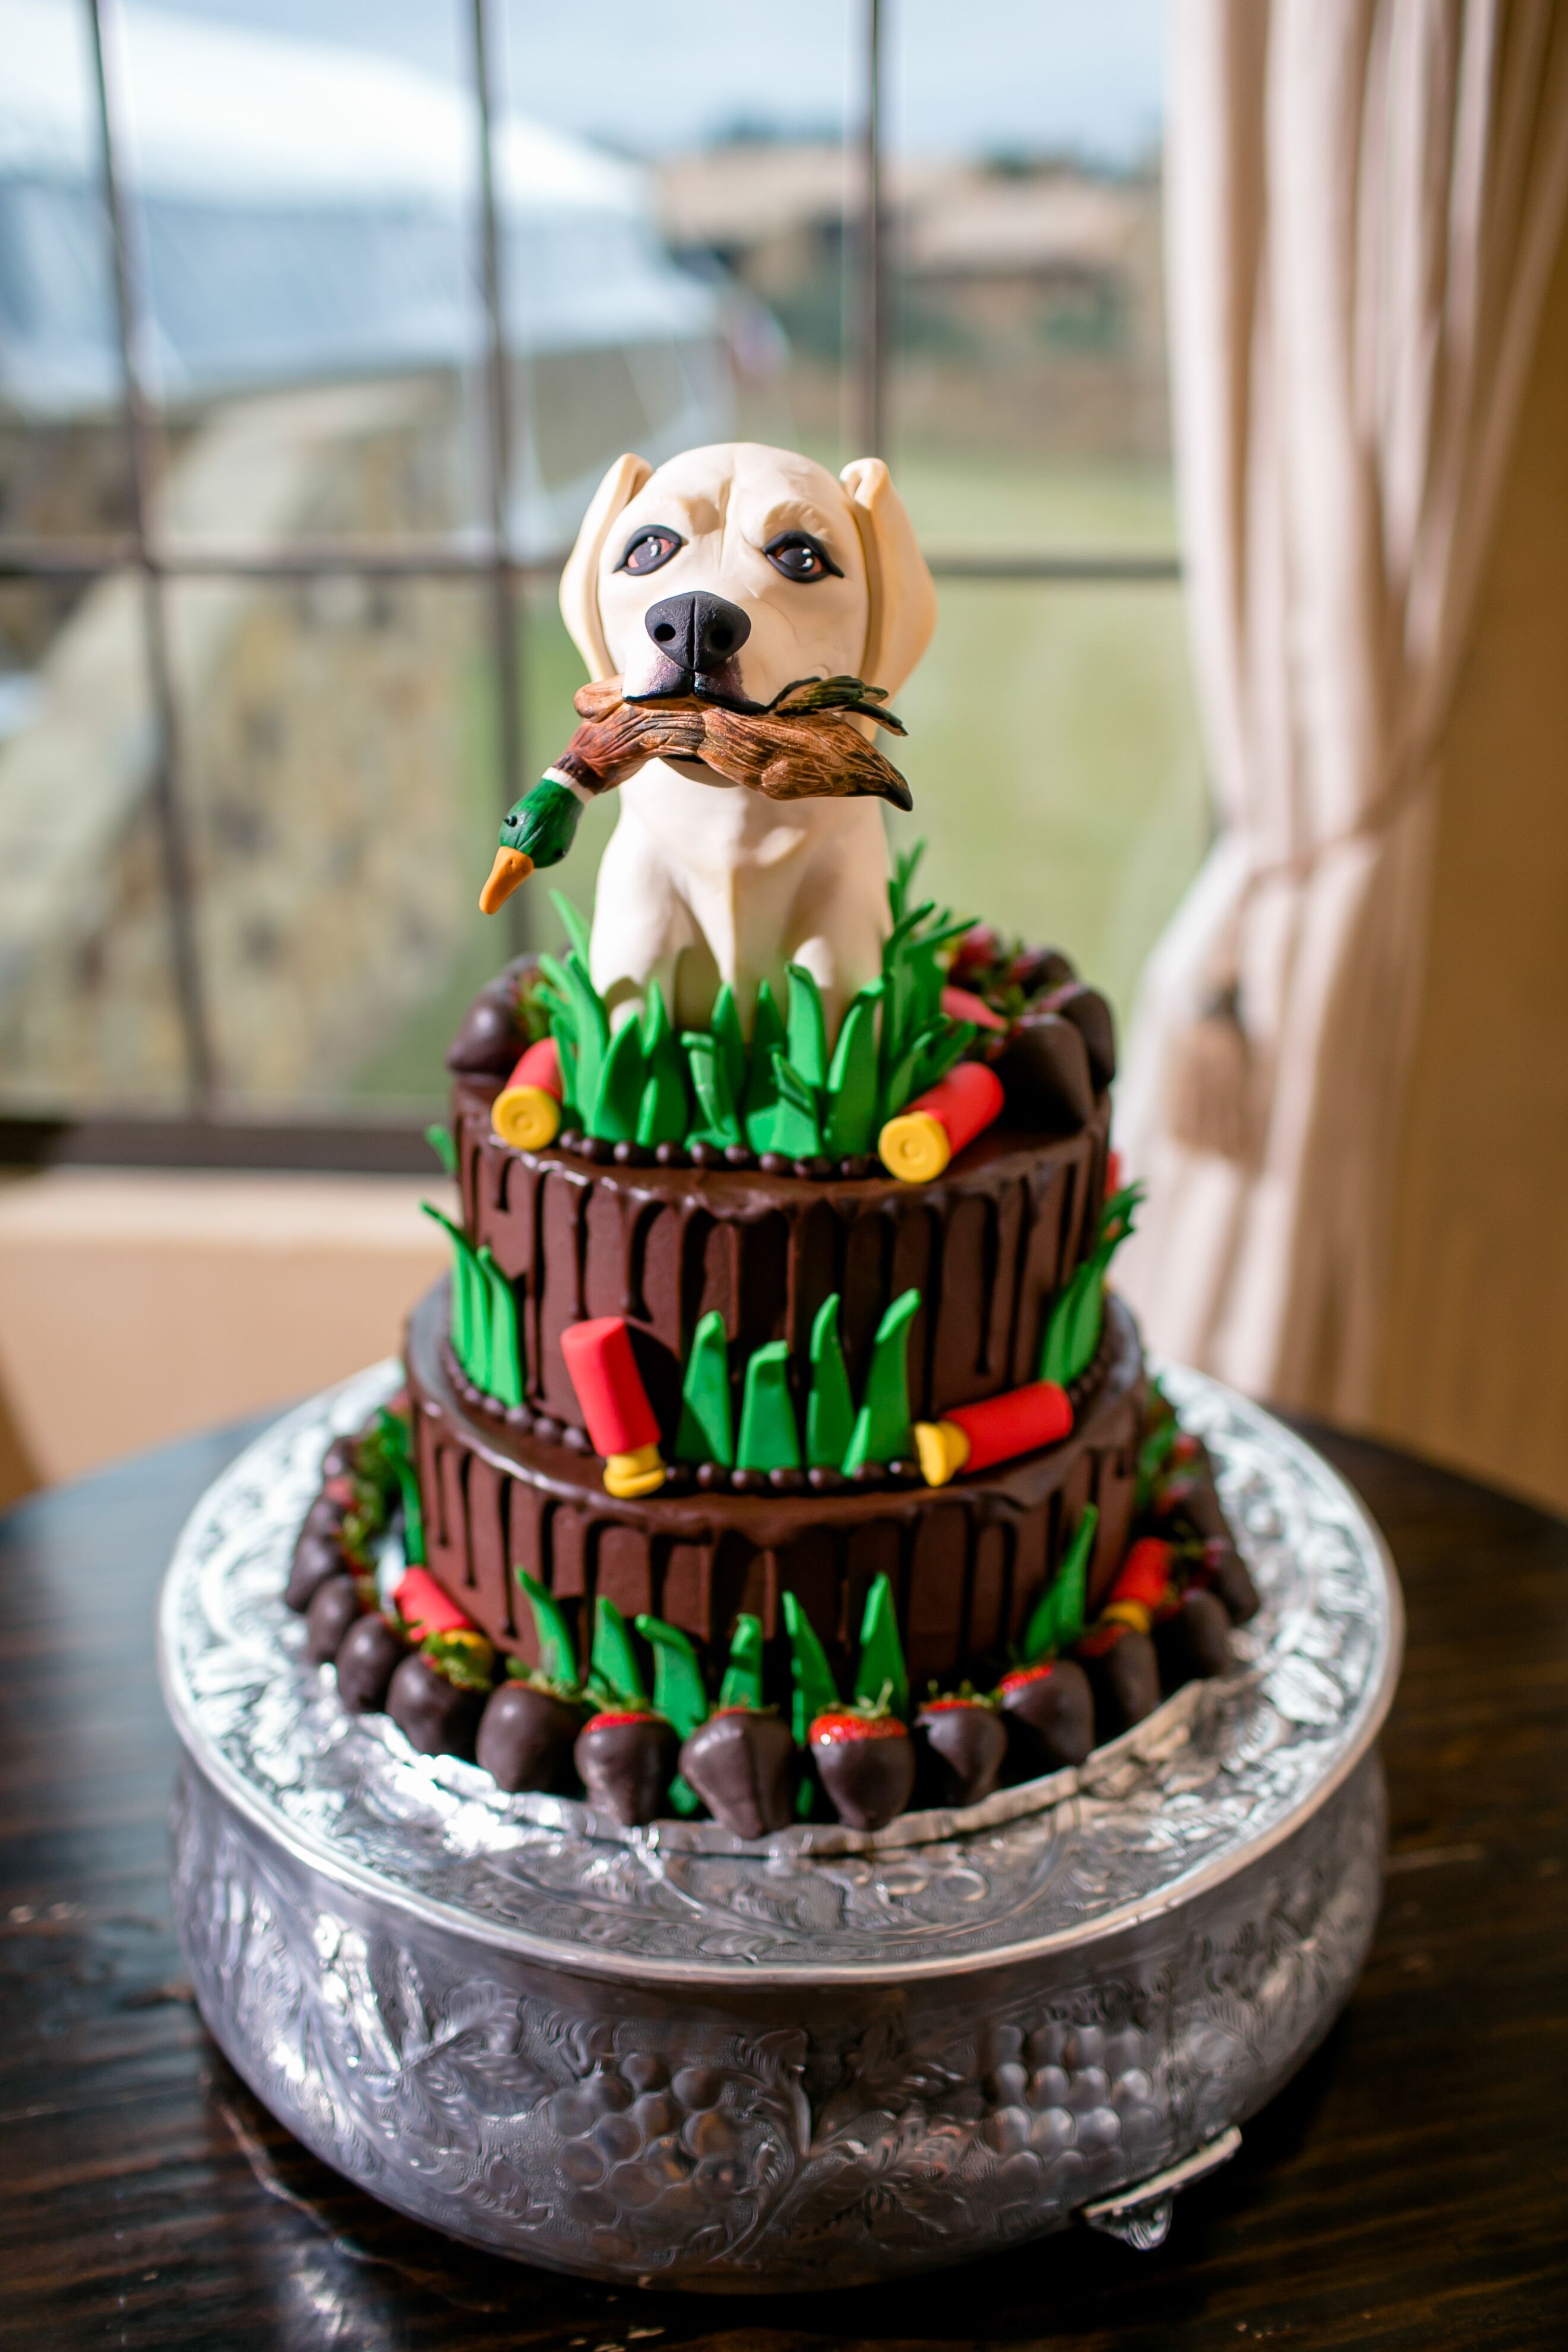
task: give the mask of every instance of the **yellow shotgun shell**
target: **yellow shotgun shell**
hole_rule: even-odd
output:
[[[547,1089],[534,1086],[506,1087],[496,1097],[492,1108],[492,1123],[495,1133],[505,1143],[518,1150],[538,1150],[553,1141],[561,1127],[561,1105]]]
[[[912,1111],[898,1115],[884,1125],[878,1139],[878,1154],[890,1173],[905,1182],[927,1183],[942,1174],[952,1158],[951,1141],[942,1123],[931,1112]]]
[[[928,1486],[937,1487],[947,1484],[967,1463],[971,1451],[970,1440],[961,1427],[951,1421],[915,1423],[912,1433],[922,1475]]]
[[[657,1445],[649,1444],[628,1453],[610,1454],[606,1459],[603,1477],[604,1487],[613,1496],[621,1499],[641,1496],[657,1491],[665,1482],[667,1470]]]

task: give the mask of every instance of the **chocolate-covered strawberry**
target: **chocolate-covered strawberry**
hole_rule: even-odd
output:
[[[1144,1718],[1161,1702],[1161,1672],[1151,1628],[1178,1605],[1179,1593],[1174,1581],[1177,1553],[1172,1542],[1148,1536],[1133,1542],[1118,1570],[1100,1622],[1077,1644],[1077,1654],[1089,1673],[1094,1692],[1097,1724],[1102,1737],[1113,1737]]]
[[[531,1790],[559,1793],[571,1786],[573,1746],[584,1719],[583,1704],[530,1675],[511,1676],[496,1687],[486,1703],[475,1742],[476,1760],[507,1793]]]
[[[1219,1598],[1211,1591],[1195,1586],[1185,1591],[1174,1609],[1160,1618],[1152,1630],[1163,1686],[1170,1690],[1189,1680],[1209,1678],[1226,1672],[1232,1661],[1229,1640],[1230,1618]]]
[[[1095,1627],[1079,1644],[1078,1655],[1087,1668],[1093,1694],[1097,1726],[1100,1738],[1112,1738],[1144,1719],[1161,1703],[1162,1688],[1157,1654],[1151,1633],[1113,1620]]]
[[[452,1629],[437,1628],[426,1633],[416,1654],[405,1659],[394,1675],[386,1696],[386,1709],[417,1751],[426,1755],[448,1754],[472,1759],[478,1726],[494,1675],[494,1653],[488,1640],[465,1622]],[[412,1578],[421,1571],[410,1570],[398,1588],[400,1596],[407,1591]]]
[[[817,1716],[809,1727],[809,1750],[820,1782],[843,1823],[857,1830],[876,1831],[887,1825],[908,1806],[914,1786],[917,1768],[914,1746],[906,1727],[892,1715],[856,1707],[833,1709]]]
[[[1249,1623],[1261,1606],[1260,1596],[1231,1538],[1227,1535],[1206,1539],[1203,1546],[1196,1580],[1217,1596],[1234,1625]]]
[[[344,1637],[362,1613],[362,1606],[355,1580],[345,1572],[328,1577],[315,1589],[306,1615],[307,1644],[310,1655],[319,1664],[335,1660]]]
[[[508,1794],[527,1790],[563,1792],[573,1785],[573,1747],[589,1709],[579,1685],[574,1642],[562,1604],[521,1566],[514,1571],[531,1610],[539,1657],[538,1666],[531,1669],[515,1659],[508,1661],[507,1676],[488,1699],[476,1740],[476,1759]]]
[[[574,1739],[574,1761],[592,1803],[608,1811],[627,1827],[647,1823],[667,1810],[667,1791],[677,1765],[678,1741],[672,1726],[649,1706],[605,1709],[591,1717]]]
[[[393,1674],[408,1654],[408,1643],[378,1612],[365,1615],[348,1630],[337,1653],[335,1665],[339,1696],[352,1713],[375,1712],[384,1706]]]
[[[309,1517],[295,1545],[285,1596],[286,1604],[298,1614],[307,1612],[318,1589],[328,1578],[347,1572],[348,1566],[338,1536],[339,1517],[333,1513],[330,1525],[312,1524]]]
[[[688,1737],[679,1748],[679,1774],[721,1823],[743,1838],[757,1838],[787,1826],[792,1817],[792,1771],[795,1750],[791,1730],[776,1713],[746,1706],[721,1707]]]
[[[970,1692],[930,1697],[917,1710],[912,1729],[917,1756],[917,1781],[923,1802],[942,1806],[962,1806],[980,1801],[995,1789],[1007,1754],[1007,1733],[995,1706]]]
[[[1020,1666],[1003,1676],[996,1697],[1007,1743],[1009,1780],[1027,1780],[1084,1761],[1095,1743],[1094,1699],[1089,1676],[1074,1660],[1059,1658]]]

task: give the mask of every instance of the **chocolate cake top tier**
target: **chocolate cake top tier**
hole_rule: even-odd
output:
[[[537,1153],[512,1150],[492,1132],[493,1077],[458,1076],[452,1099],[465,1233],[477,1248],[488,1248],[516,1296],[527,1404],[574,1429],[584,1422],[560,1349],[562,1331],[585,1318],[623,1315],[632,1326],[645,1381],[662,1424],[674,1427],[682,1367],[700,1319],[718,1309],[740,1369],[756,1348],[783,1339],[803,1393],[813,1321],[826,1297],[838,1292],[844,1351],[857,1393],[868,1366],[876,1328],[891,1301],[912,1287],[921,1296],[907,1353],[912,1412],[927,1419],[1035,1379],[1047,1308],[1092,1245],[1105,1187],[1110,1097],[1099,1095],[1090,1118],[1070,1136],[1029,1136],[998,1125],[970,1144],[934,1183],[914,1186],[886,1176],[826,1179],[687,1166],[638,1168],[591,1162],[555,1145]]]

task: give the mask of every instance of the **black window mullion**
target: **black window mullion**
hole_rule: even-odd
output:
[[[860,240],[860,319],[858,338],[860,448],[857,455],[886,456],[889,295],[887,264],[887,222],[882,173],[883,17],[882,0],[864,0],[864,46],[865,106],[861,130],[862,220]]]
[[[146,658],[157,745],[152,795],[159,840],[172,966],[183,1038],[186,1086],[192,1109],[199,1117],[212,1110],[215,1068],[195,913],[188,824],[181,769],[178,709],[168,636],[163,582],[152,541],[151,512],[157,475],[157,436],[140,363],[146,323],[120,166],[119,107],[111,84],[104,31],[104,0],[87,0],[94,71],[104,197],[110,239],[123,422],[128,444],[132,510],[131,555],[140,572]]]
[[[489,568],[491,626],[498,692],[500,814],[504,816],[521,792],[523,757],[524,689],[514,572],[510,558],[509,503],[512,480],[510,412],[502,283],[502,260],[494,152],[494,81],[489,0],[471,0],[473,85],[479,132],[482,269],[487,332],[489,496],[491,544]],[[514,953],[522,945],[525,916],[523,894],[514,894],[507,908],[506,920]]]

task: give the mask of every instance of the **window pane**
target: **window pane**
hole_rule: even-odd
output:
[[[983,39],[954,40],[952,10],[935,0],[900,0],[889,56],[887,196],[892,257],[892,369],[888,404],[900,482],[930,549],[1169,549],[1175,541],[1170,481],[1161,230],[1162,15],[1158,0],[988,0]]]
[[[1209,820],[1187,666],[1184,618],[1179,591],[1160,587],[1043,588],[946,583],[941,588],[941,620],[930,654],[897,698],[910,738],[894,751],[916,796],[913,815],[893,820],[899,841],[927,840],[921,887],[961,913],[973,912],[1034,943],[1061,945],[1126,1016],[1142,961],[1204,854]]]
[[[506,959],[505,934],[477,912],[478,893],[494,850],[498,794],[488,610],[479,588],[442,582],[331,580],[292,584],[184,583],[169,592],[198,894],[199,934],[222,1097],[233,1105],[272,1108],[437,1102],[445,1090],[440,1055],[472,991]]]
[[[154,520],[175,550],[266,545],[307,536],[374,540],[470,530],[489,512],[481,368],[485,347],[478,245],[478,117],[469,85],[466,10],[458,0],[428,0],[416,57],[403,55],[395,16],[384,45],[372,45],[364,10],[349,0],[321,0],[303,25],[279,9],[157,9],[129,1],[118,49],[129,194],[151,327],[143,365],[161,410],[163,467]]]
[[[83,593],[0,583],[0,1096],[10,1112],[181,1105],[184,1084],[184,1045],[173,988],[161,840],[153,812],[155,734],[147,690],[142,583],[128,574],[100,579]]]
[[[625,246],[580,283],[558,329],[543,309],[534,334],[542,340],[580,314],[578,375],[601,379],[626,422],[599,435],[595,465],[630,446],[656,460],[686,446],[733,435],[807,447],[837,465],[850,455],[840,363],[846,337],[845,204],[856,183],[843,143],[858,88],[860,9],[837,0],[804,0],[784,10],[769,0],[731,0],[720,24],[695,0],[673,0],[653,11],[637,0],[594,0],[594,5],[564,9],[543,0],[508,0],[509,89],[518,112],[633,166],[624,173],[629,220]],[[542,361],[537,404],[539,482],[563,523],[590,473],[552,454],[557,436],[579,448],[601,392],[580,396],[564,367],[559,392]],[[509,287],[522,315],[544,292],[520,261]]]
[[[101,152],[87,11],[79,0],[7,0],[0,39],[0,536],[82,538],[127,530],[131,518],[128,453],[119,404],[121,397],[110,242],[101,191]]]

